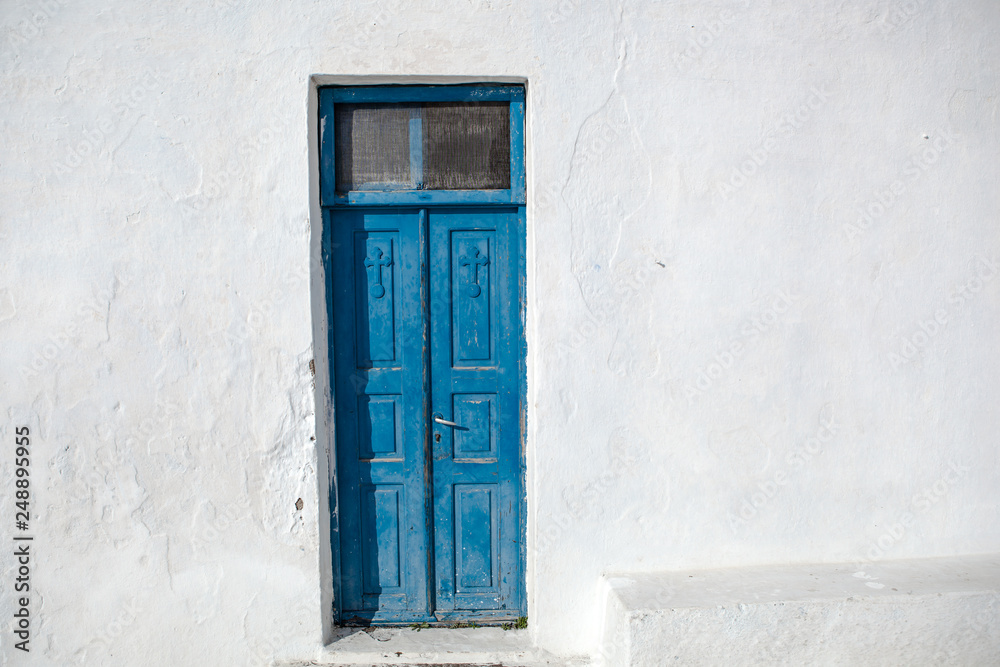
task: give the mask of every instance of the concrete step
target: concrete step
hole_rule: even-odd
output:
[[[496,627],[476,628],[430,628],[422,629],[381,627],[383,628],[342,628],[337,630],[333,641],[323,649],[320,655],[308,661],[296,661],[280,663],[280,667],[332,666],[399,666],[403,665],[481,667],[589,667],[589,659],[559,659],[533,646],[528,630],[504,630]]]
[[[670,665],[1000,665],[1000,555],[995,555],[851,564],[795,565],[616,576],[605,578],[606,607],[602,640],[596,664],[618,667],[659,667]]]

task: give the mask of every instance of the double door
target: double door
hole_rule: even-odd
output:
[[[338,614],[342,623],[384,623],[514,619],[524,614],[522,537],[523,465],[523,327],[520,303],[523,269],[522,209],[517,207],[327,208],[328,219],[335,412],[335,547],[339,541]]]

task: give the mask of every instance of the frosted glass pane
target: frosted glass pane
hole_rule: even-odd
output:
[[[419,108],[413,105],[393,104],[338,104],[335,108],[336,191],[344,192],[353,190],[392,189],[416,186],[411,178],[410,147],[410,118],[419,113]]]
[[[423,183],[425,189],[508,189],[510,185],[510,156],[509,103],[494,103],[445,103],[425,104],[423,108]]]
[[[336,104],[335,110],[336,191],[418,189],[441,190],[467,190],[510,189],[510,153],[509,103],[505,102],[481,103],[365,104]]]

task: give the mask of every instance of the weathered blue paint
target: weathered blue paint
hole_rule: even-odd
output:
[[[523,197],[514,197],[511,190],[481,190],[477,191],[455,190],[414,190],[401,188],[392,190],[378,191],[359,190],[332,196],[330,205],[353,205],[376,206],[399,205],[471,205],[494,204],[524,204]]]
[[[332,251],[333,346],[336,434],[341,597],[339,606],[345,618],[389,620],[395,617],[425,617],[429,615],[427,561],[430,554],[425,505],[427,421],[425,324],[426,306],[421,298],[426,280],[421,228],[423,217],[418,210],[363,210],[338,210],[331,213]]]
[[[395,102],[475,102],[523,100],[524,90],[521,86],[507,85],[477,84],[478,85],[401,85],[338,87],[334,86],[320,88],[321,93],[326,94],[331,102],[360,103]]]
[[[510,159],[511,163],[510,192],[510,203],[525,204],[526,190],[524,123],[524,101],[523,90],[520,94],[511,98],[509,118],[510,118],[510,136],[511,140]]]
[[[319,89],[320,156],[320,198],[322,206],[355,205],[373,206],[416,205],[438,205],[525,204],[524,127],[524,89],[518,86],[389,86],[385,87],[356,87],[352,88],[324,87]],[[349,103],[402,102],[414,102],[485,102],[510,101],[510,166],[511,172],[510,189],[469,191],[408,189],[397,184],[378,190],[362,190],[345,193],[336,192],[335,159],[334,105],[338,102]],[[419,141],[419,119],[411,127],[411,172],[422,173],[422,148]]]
[[[509,611],[512,618],[521,614],[521,509],[520,356],[518,208],[431,209],[429,210],[432,412],[460,425],[461,430],[432,422],[434,499],[436,611],[439,618],[475,617],[473,610]]]
[[[322,206],[329,206],[336,203],[334,197],[336,189],[335,158],[335,131],[333,109],[333,88],[320,88],[318,92],[319,112],[319,134],[320,146],[319,159],[320,201]],[[328,222],[327,218],[323,219]]]
[[[328,306],[335,414],[335,455],[331,473],[332,536],[337,569],[335,592],[338,620],[376,623],[512,619],[525,614],[524,573],[524,206],[523,139],[523,93],[520,88],[432,87],[422,92],[396,88],[320,89],[321,118],[329,118],[321,148],[321,199],[325,206],[324,264],[330,281]],[[437,191],[351,192],[342,199],[327,196],[334,189],[332,107],[335,102],[450,100],[449,88],[461,99],[511,99],[512,187],[509,191]],[[411,151],[411,170],[421,167]]]
[[[417,190],[422,189],[423,183],[423,146],[422,138],[423,134],[422,123],[422,118],[415,107],[411,112],[411,117],[409,122],[410,152],[410,163],[411,181],[415,184]]]

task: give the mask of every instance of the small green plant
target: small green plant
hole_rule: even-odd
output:
[[[501,624],[501,628],[505,631],[515,629],[525,629],[527,626],[527,617],[523,616],[518,618],[516,622],[507,622]]]
[[[409,626],[411,629],[418,632],[423,629],[430,628],[430,624],[426,622],[420,623],[414,623]]]
[[[479,626],[474,622],[457,622],[449,626],[454,629],[471,628],[476,628]]]

